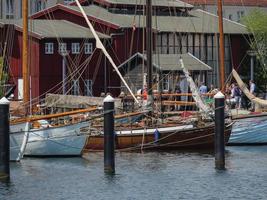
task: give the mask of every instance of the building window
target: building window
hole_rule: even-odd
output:
[[[92,82],[93,84],[92,80],[88,79],[85,80],[85,85],[84,89],[85,91],[84,92],[85,96],[93,96],[92,93]]]
[[[64,0],[64,4],[66,4],[66,5],[70,3],[74,2],[74,0]]]
[[[92,54],[93,50],[93,46],[92,43],[86,43],[85,42],[84,47],[85,54]]]
[[[54,44],[52,43],[45,43],[45,54],[53,54],[54,52]]]
[[[78,43],[72,43],[72,53],[75,54],[79,54],[80,52],[80,44]]]
[[[6,19],[13,19],[14,17],[14,0],[6,0]]]
[[[41,0],[37,0],[35,3],[35,12],[38,12],[44,9],[45,9],[46,5],[45,7],[45,1]]]
[[[237,19],[239,23],[241,19],[244,15],[244,11],[238,11],[237,14]]]
[[[67,44],[65,43],[59,43],[59,48],[58,46],[59,49],[58,50],[60,54],[66,54],[67,52]]]
[[[163,84],[162,82],[163,86],[162,84],[163,90],[165,90],[169,91],[169,78],[168,74],[164,74],[166,75],[163,75]]]
[[[73,80],[72,83],[72,87],[71,94],[74,95],[79,95],[79,81],[77,80]]]

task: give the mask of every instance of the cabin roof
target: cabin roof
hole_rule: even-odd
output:
[[[200,33],[218,33],[218,16],[204,11],[199,9],[195,10],[189,11],[188,10],[189,16],[162,16],[152,17],[153,21],[153,29],[164,32]],[[106,9],[99,6],[93,5],[83,7],[87,15],[96,19],[110,23],[121,28],[141,27],[145,27],[145,16],[141,15],[119,14],[114,13],[110,12]],[[239,23],[224,19],[224,34],[249,34],[245,26]],[[68,8],[77,12],[81,12],[77,6],[65,6]]]
[[[181,65],[180,62],[180,58],[182,58],[185,66],[188,70],[193,71],[210,71],[213,69],[212,68],[191,54],[189,53],[185,53],[187,54],[154,54],[153,57],[153,67],[159,69],[163,71],[182,71]],[[138,59],[142,60],[147,61],[146,55],[142,54],[139,52],[135,53],[135,54],[125,61],[120,65],[117,67],[121,70],[128,66],[128,64],[132,62],[136,62]]]
[[[36,35],[37,37],[42,38],[94,38],[92,33],[89,29],[84,27],[65,20],[31,20],[29,24],[29,28],[30,32]],[[22,20],[0,20],[0,25],[1,23],[8,24],[13,24],[20,30],[22,30]],[[109,36],[101,33],[97,32],[98,36],[103,39],[107,38],[111,38]]]
[[[153,6],[160,7],[185,8],[193,8],[193,6],[192,5],[179,0],[153,0],[152,3]],[[114,5],[116,6],[120,5],[127,6],[144,5],[146,5],[146,0],[140,0],[136,1],[132,0],[95,0],[93,1],[98,2],[102,4]]]

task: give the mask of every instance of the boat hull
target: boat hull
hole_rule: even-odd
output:
[[[239,119],[234,123],[232,133],[228,144],[231,145],[262,145],[267,144],[267,116],[262,116],[260,117],[253,117],[241,119]]]
[[[19,161],[19,154],[22,144],[24,136],[24,133],[22,132],[18,132],[14,134],[11,133],[10,136],[10,161]]]
[[[197,128],[185,128],[178,130],[172,130],[171,128],[163,130],[159,128],[156,130],[160,133],[156,136],[155,129],[151,129],[151,131],[144,132],[134,133],[125,133],[125,134],[118,132],[115,136],[115,149],[123,151],[134,151],[142,149],[160,150],[175,149],[185,149],[208,148],[206,149],[214,148],[214,126],[207,126],[209,127]],[[103,150],[104,146],[104,139],[103,134],[99,135],[89,135],[84,151],[95,151]],[[229,139],[231,132],[231,125],[225,128],[225,143],[227,143]]]
[[[19,155],[22,144],[24,137],[24,132],[26,124],[27,123],[21,123],[14,125],[10,125],[10,161],[19,161]]]
[[[86,142],[87,136],[83,134],[81,134],[80,129],[89,125],[88,122],[81,122],[81,123],[66,125],[58,127],[52,127],[40,129],[30,129],[28,133],[28,138],[24,154],[26,156],[77,156],[81,155],[82,150]],[[11,132],[10,136],[11,140],[10,141],[11,147],[10,156],[11,160],[17,160],[24,137],[25,132],[17,131],[19,132]]]
[[[37,140],[29,142],[27,144],[24,155],[27,156],[36,156],[40,157],[57,156],[80,156],[86,140],[86,135],[67,135],[60,138],[61,137],[48,138],[44,140]]]

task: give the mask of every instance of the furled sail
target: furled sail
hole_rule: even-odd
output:
[[[196,103],[196,105],[200,110],[202,116],[206,118],[212,118],[214,112],[213,111],[213,110],[204,103],[198,91],[198,89],[195,84],[195,83],[190,75],[188,70],[185,67],[182,59],[180,59],[181,67],[186,78],[189,84],[190,90],[191,88],[192,96],[193,98]]]
[[[259,99],[261,98],[256,97],[251,93],[250,92],[243,81],[241,79],[237,72],[233,69],[232,72],[232,74],[236,81],[239,87],[242,91],[247,97],[249,100],[253,102],[262,106],[267,106],[267,100]]]

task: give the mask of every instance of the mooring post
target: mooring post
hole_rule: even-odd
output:
[[[111,174],[115,173],[115,164],[114,143],[115,138],[114,135],[114,100],[109,94],[104,100],[104,171]]]
[[[225,121],[224,114],[225,100],[225,96],[220,92],[219,92],[214,96],[215,102],[215,168],[220,170],[225,169],[225,146],[224,133]]]
[[[10,157],[10,150],[9,127],[9,102],[4,96],[0,101],[0,180],[4,180],[9,179],[10,175],[10,167],[9,163]]]

